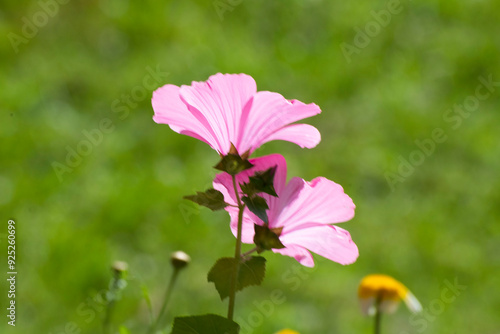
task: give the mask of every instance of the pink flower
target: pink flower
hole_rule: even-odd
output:
[[[222,155],[229,153],[232,143],[240,154],[251,153],[261,145],[266,142],[274,140],[284,140],[292,142],[302,147],[312,148],[318,144],[321,138],[317,129],[310,125],[304,124],[290,124],[302,119],[313,116],[322,112],[316,104],[305,104],[296,100],[286,100],[281,94],[265,91],[257,92],[256,84],[253,78],[244,74],[217,74],[212,76],[205,82],[193,82],[191,86],[177,86],[169,84],[157,89],[153,94],[152,103],[154,111],[153,120],[157,123],[167,124],[176,132],[196,138],[205,142]]]
[[[309,250],[331,260],[346,265],[354,262],[358,256],[358,250],[347,231],[331,224],[350,220],[354,215],[355,206],[350,197],[345,194],[341,186],[323,177],[318,177],[309,182],[297,177],[293,178],[286,184],[286,162],[283,156],[276,154],[248,160],[255,166],[238,174],[236,178],[238,185],[245,182],[258,171],[264,171],[272,167],[277,166],[274,182],[274,187],[278,197],[274,197],[263,193],[259,194],[267,201],[269,207],[268,214],[270,229],[283,228],[279,237],[280,241],[286,247],[281,249],[273,249],[274,252],[293,257],[302,264],[309,267],[314,266],[313,258]],[[214,188],[222,192],[226,203],[236,205],[236,199],[231,176],[226,173],[217,174],[213,184]],[[263,221],[247,209],[245,209],[243,218],[242,243],[253,243],[254,231],[254,224],[264,225]],[[236,236],[238,216],[238,208],[229,206],[225,208],[231,216],[231,228]]]

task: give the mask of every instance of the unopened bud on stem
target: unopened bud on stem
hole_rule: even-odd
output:
[[[121,275],[127,271],[128,269],[128,265],[126,262],[122,261],[115,261],[111,266],[113,271],[117,274]]]
[[[185,252],[181,251],[177,251],[171,254],[171,262],[174,268],[177,269],[181,269],[187,266],[191,260],[189,256]]]

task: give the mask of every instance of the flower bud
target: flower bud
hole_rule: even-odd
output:
[[[177,251],[171,254],[171,262],[174,268],[177,269],[181,269],[188,265],[191,259],[190,259],[189,255],[182,251]]]
[[[112,265],[111,267],[113,271],[117,274],[122,274],[128,270],[128,265],[126,262],[122,261],[115,261]]]

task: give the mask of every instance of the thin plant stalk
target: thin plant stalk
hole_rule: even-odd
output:
[[[227,317],[229,320],[233,320],[235,303],[236,292],[237,282],[237,278],[241,261],[241,254],[242,232],[243,213],[244,211],[245,205],[241,202],[236,182],[236,177],[233,175],[232,177],[233,185],[235,192],[238,206],[239,210],[238,217],[237,234],[237,238],[235,248],[235,254],[234,256],[235,260],[235,264],[232,276],[231,277],[231,282],[229,296],[228,314]]]
[[[257,247],[254,248],[242,254],[241,257],[243,259],[251,254],[252,254],[258,250]]]
[[[380,334],[381,320],[381,316],[382,312],[381,311],[381,305],[382,297],[380,293],[379,293],[376,298],[375,307],[376,311],[374,319],[374,334]]]
[[[173,292],[174,288],[180,269],[175,267],[173,272],[166,291],[165,294],[164,298],[163,303],[156,319],[151,326],[148,332],[147,331],[148,334],[155,333],[159,326],[162,326],[162,323],[167,311],[167,308]]]
[[[119,281],[121,277],[121,273],[116,271],[113,277],[113,281],[111,285],[110,291],[107,293],[113,298],[107,303],[106,307],[106,311],[105,316],[103,322],[103,333],[106,334],[110,333],[111,325],[111,320],[114,309],[116,302],[116,293],[119,289]]]

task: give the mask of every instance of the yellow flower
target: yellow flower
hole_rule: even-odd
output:
[[[390,276],[379,274],[373,274],[363,278],[359,286],[358,294],[361,304],[362,312],[366,315],[374,315],[376,312],[377,304],[381,312],[388,313],[394,312],[398,307],[400,300],[405,300],[404,301],[411,312],[419,312],[422,310],[422,306],[413,294],[401,283]]]
[[[289,329],[285,329],[283,330],[282,330],[274,334],[300,334],[297,332]]]

